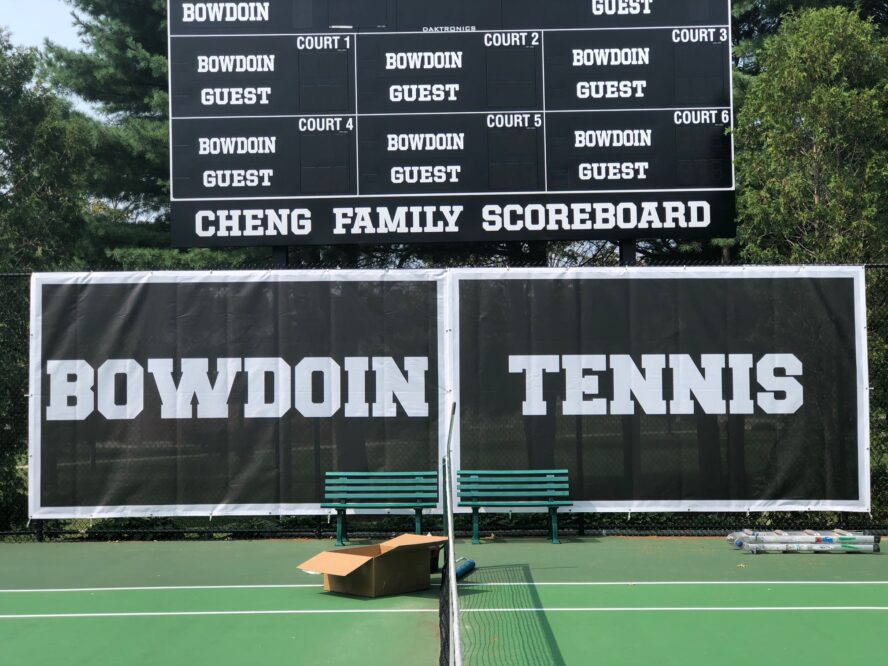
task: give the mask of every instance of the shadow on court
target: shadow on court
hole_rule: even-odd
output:
[[[462,586],[459,593],[463,618],[462,639],[465,663],[474,665],[499,664],[545,666],[566,666],[546,616],[544,612],[515,612],[508,609],[543,609],[529,565],[524,564],[491,566],[477,569],[471,574],[471,582],[494,584],[489,587]],[[502,608],[502,611],[471,612],[482,608]]]

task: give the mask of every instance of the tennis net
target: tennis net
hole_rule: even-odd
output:
[[[439,662],[440,666],[463,666],[460,638],[459,601],[457,591],[456,567],[452,491],[455,486],[452,482],[451,443],[455,410],[455,404],[451,412],[451,422],[448,438],[446,455],[442,462],[442,501],[445,531],[448,538],[444,567],[442,571],[439,598],[440,653]]]

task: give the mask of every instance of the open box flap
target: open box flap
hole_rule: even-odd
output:
[[[421,549],[443,544],[447,542],[447,537],[441,537],[429,536],[410,534],[404,534],[384,542],[380,546],[381,554],[385,554],[396,550],[400,551]]]
[[[300,564],[298,568],[308,573],[319,574],[326,574],[338,576],[345,576],[355,571],[368,562],[372,560],[373,556],[334,551],[322,553]]]

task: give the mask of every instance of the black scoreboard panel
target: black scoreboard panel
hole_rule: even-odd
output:
[[[180,247],[549,239],[702,238],[734,235],[731,123],[730,21],[728,0],[296,0],[192,2],[169,1],[173,243]]]

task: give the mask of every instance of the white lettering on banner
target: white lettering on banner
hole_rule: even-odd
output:
[[[307,209],[267,209],[227,210],[199,210],[195,215],[195,233],[200,238],[223,237],[259,237],[304,236],[310,234],[312,227],[311,211]]]
[[[574,131],[574,148],[619,147],[652,147],[652,129],[627,129],[625,130],[610,130]]]
[[[643,80],[611,80],[609,81],[581,81],[577,83],[576,92],[578,99],[600,99],[605,98],[609,99],[622,98],[644,98],[647,82]]]
[[[476,26],[439,26],[423,27],[421,32],[430,32],[434,33],[441,32],[472,32],[476,30]]]
[[[108,360],[98,368],[98,385],[99,389],[97,399],[98,410],[107,420],[131,420],[135,418],[144,410],[144,372],[141,366],[133,360]],[[124,376],[126,391],[125,396],[126,402],[122,404],[116,391],[116,377],[120,375]]]
[[[608,162],[604,163],[580,163],[579,168],[579,180],[588,181],[592,180],[603,181],[646,179],[649,166],[648,162]]]
[[[522,404],[522,415],[541,416],[549,413],[544,391],[545,374],[556,375],[564,382],[562,411],[565,416],[596,415],[635,415],[637,406],[647,415],[693,414],[698,407],[702,413],[715,415],[736,414],[753,414],[755,405],[766,414],[794,414],[804,405],[804,388],[798,379],[804,375],[802,362],[793,353],[764,354],[756,363],[752,354],[702,354],[698,360],[687,354],[642,354],[639,367],[630,355],[511,355],[508,360],[509,373],[525,375],[525,399]],[[598,373],[611,373],[611,396],[601,396]],[[730,372],[732,395],[729,402],[724,391],[724,371]],[[671,372],[671,400],[667,401],[664,382],[667,366]],[[762,390],[753,395],[750,378],[755,367],[755,380]]]
[[[235,155],[258,154],[276,154],[276,137],[200,137],[198,141],[199,155]]]
[[[339,411],[341,404],[341,367],[331,358],[323,357],[303,358],[293,369],[294,379],[294,404],[297,411],[305,417],[324,418],[330,418]],[[313,389],[313,378],[317,374],[322,377],[321,401],[316,401]]]
[[[516,113],[511,113],[509,114],[488,114],[486,120],[488,128],[538,128],[542,126],[542,114]]]
[[[726,40],[728,36],[728,30],[724,28],[719,29],[718,38],[716,35],[716,28],[684,28],[672,30],[672,39],[673,43],[720,43]]]
[[[387,134],[387,151],[392,152],[399,151],[403,152],[414,151],[448,151],[465,150],[465,133],[452,133],[432,134],[427,134]]]
[[[458,165],[442,166],[425,166],[400,166],[391,168],[390,177],[392,184],[427,184],[458,183],[462,167]]]
[[[426,102],[457,101],[457,94],[460,89],[460,84],[402,84],[389,86],[389,100],[396,103],[405,102]]]
[[[544,373],[558,373],[560,369],[559,356],[555,355],[535,356],[509,356],[509,373],[523,373],[525,377],[525,399],[522,405],[522,414],[528,416],[546,415],[547,409],[543,389],[544,382],[543,377]]]
[[[389,52],[385,54],[385,69],[390,70],[414,70],[445,69],[460,69],[463,65],[463,52],[399,52],[393,53]]]
[[[275,55],[270,55],[260,54],[256,55],[197,55],[197,73],[217,73],[221,72],[228,73],[236,73],[275,72]]]
[[[177,385],[173,375],[173,359],[148,359],[148,373],[153,375],[161,401],[161,419],[192,419],[194,415],[193,401],[197,400],[197,419],[225,419],[229,417],[228,400],[235,378],[242,369],[242,358],[221,358],[216,361],[216,380],[211,383],[209,375],[209,359],[201,358],[186,358],[181,360],[181,377]]]
[[[50,399],[46,412],[46,421],[83,421],[94,411],[95,397],[93,390],[94,382],[94,372],[90,365],[82,360],[49,360],[46,365],[46,371],[50,381]]]
[[[250,169],[248,170],[208,170],[203,173],[203,186],[207,188],[220,187],[218,188],[239,187],[267,187],[271,186],[271,179],[275,172],[271,169]]]
[[[281,358],[246,358],[244,362],[244,370],[247,374],[247,401],[244,406],[244,417],[249,419],[254,418],[280,418],[284,416],[292,403],[292,395],[290,378],[291,374],[289,365]],[[273,396],[269,399],[266,389],[266,379],[269,375],[272,380]]]
[[[727,124],[730,120],[730,112],[726,110],[720,112],[717,110],[704,110],[697,109],[693,110],[676,111],[674,114],[674,124],[679,125],[714,124],[718,124],[720,114],[722,124]]]
[[[205,106],[229,106],[252,105],[258,104],[263,105],[269,104],[272,90],[270,87],[233,87],[229,88],[206,88],[201,90],[201,103]]]
[[[606,49],[573,49],[572,54],[572,63],[573,67],[606,66],[645,65],[650,64],[650,48],[608,48]]]
[[[346,129],[351,130],[354,126],[354,120],[341,117],[311,117],[307,118],[300,118],[298,122],[298,127],[300,132],[337,132],[342,131],[343,122],[345,122]]]
[[[297,36],[296,41],[296,48],[299,50],[335,50],[340,48],[340,35],[306,35],[304,36]],[[345,36],[346,48],[350,45],[350,36]]]
[[[405,234],[436,233],[455,233],[459,231],[458,221],[464,209],[464,206],[401,206],[393,210],[387,207],[375,207],[334,208],[334,235],[355,234],[353,235],[399,233]]]
[[[503,206],[489,204],[482,208],[482,229],[487,232],[516,231],[526,230],[535,231],[576,231],[624,229],[645,229],[705,228],[711,225],[711,206],[707,201],[667,202],[580,203],[564,204],[557,203],[522,205],[514,204]]]
[[[183,12],[182,21],[186,23],[193,22],[268,22],[270,14],[269,8],[270,2],[187,2],[182,5]]]
[[[293,408],[305,418],[329,418],[341,410],[343,388],[342,366],[332,357],[305,357],[292,367],[282,358],[221,358],[213,360],[213,373],[210,358],[187,358],[179,360],[180,372],[174,373],[175,359],[149,359],[147,365],[160,399],[160,418],[181,420],[230,418],[230,398],[236,381],[246,381],[246,401],[243,406],[244,419],[281,418]],[[132,359],[107,360],[96,372],[85,360],[51,360],[45,365],[50,387],[46,421],[83,421],[97,410],[108,420],[133,420],[144,411],[145,374],[142,365]],[[425,357],[404,357],[403,370],[392,357],[350,357],[344,359],[346,382],[346,401],[344,413],[346,418],[363,418],[371,415],[371,406],[367,402],[365,382],[368,369],[375,377],[375,401],[372,405],[372,417],[393,418],[398,415],[398,404],[408,417],[428,417],[429,409],[425,386],[430,360]],[[126,380],[126,401],[122,404],[116,388],[118,375]],[[314,390],[316,374],[320,376],[320,392]]]
[[[591,0],[592,14],[598,16],[607,15],[627,15],[650,14],[654,0]]]
[[[484,43],[485,47],[507,47],[530,46],[537,46],[541,44],[540,33],[536,32],[531,33],[525,32],[491,32],[484,35]]]

